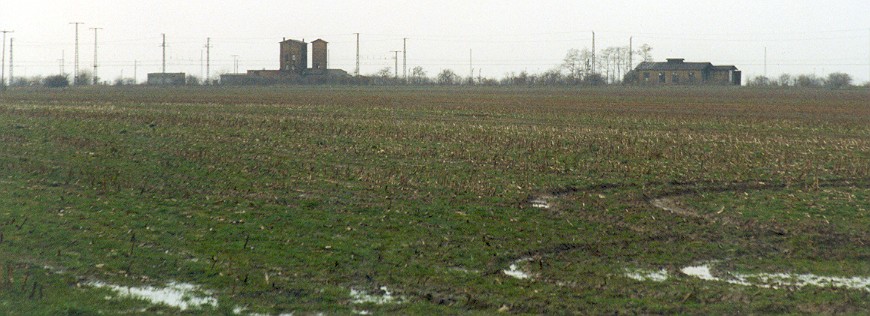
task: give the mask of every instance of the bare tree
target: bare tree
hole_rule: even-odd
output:
[[[560,85],[565,83],[566,81],[559,68],[555,69],[552,69],[541,74],[538,79],[538,83],[544,85]],[[569,80],[579,80],[579,78],[573,78]]]
[[[453,85],[459,82],[460,78],[457,74],[450,69],[444,69],[437,77],[437,83],[441,85]]]
[[[794,84],[791,75],[787,74],[783,74],[779,76],[778,83],[781,86],[786,87],[791,86]]]
[[[747,83],[750,86],[761,87],[765,87],[773,85],[771,81],[768,77],[764,76],[757,76],[753,78]]]
[[[850,87],[852,83],[852,79],[850,75],[845,73],[830,73],[825,81],[825,86],[834,89],[838,89],[843,88]]]
[[[795,80],[795,86],[800,87],[819,87],[823,84],[823,80],[811,74],[812,75],[799,75]]]
[[[412,69],[410,79],[412,84],[424,84],[428,83],[429,79],[427,78],[427,74],[424,69],[420,66],[417,66]]]
[[[562,63],[561,68],[567,72],[566,77],[567,80],[572,83],[576,82],[580,80],[584,69],[585,62],[582,58],[580,50],[571,48],[567,53]]]
[[[644,44],[640,46],[641,47],[637,50],[637,54],[642,58],[640,59],[644,62],[652,62],[653,60],[653,56],[652,58],[651,52],[653,48],[647,44]]]
[[[387,79],[393,76],[392,73],[392,68],[388,67],[384,67],[376,73],[377,78],[378,77]]]

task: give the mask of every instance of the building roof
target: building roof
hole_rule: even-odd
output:
[[[719,66],[713,66],[714,70],[737,70],[737,67],[732,65],[723,65]]]
[[[702,71],[707,69],[720,70],[738,70],[735,66],[731,65],[723,66],[715,66],[709,62],[685,62],[684,59],[670,58],[665,62],[641,62],[635,69],[639,71],[665,71],[688,70]]]
[[[329,43],[322,39],[317,38],[319,39],[313,41],[312,43],[317,42],[318,42]]]
[[[692,62],[693,63],[679,62],[642,62],[637,66],[636,70],[662,71],[685,70],[696,70],[700,71],[714,66],[708,62],[704,63]]]
[[[307,44],[303,41],[302,41],[291,39],[286,39],[282,41],[279,43],[290,42],[303,44]]]

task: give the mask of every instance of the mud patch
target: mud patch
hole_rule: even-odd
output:
[[[683,216],[697,218],[707,218],[701,215],[696,212],[680,206],[673,199],[667,198],[658,198],[650,201],[650,204],[660,209],[676,214]]]
[[[106,288],[112,290],[119,296],[125,298],[133,298],[148,301],[154,304],[161,304],[185,310],[192,308],[200,308],[208,306],[215,307],[219,306],[216,298],[212,297],[210,292],[200,290],[199,287],[191,284],[174,282],[170,283],[165,287],[154,287],[150,286],[138,287],[129,287],[110,284],[97,281],[87,283],[88,286],[99,288]]]
[[[378,305],[391,304],[399,304],[404,302],[404,297],[398,296],[394,296],[392,292],[385,286],[381,286],[378,291],[371,293],[362,290],[350,289],[350,295],[354,304],[363,304],[370,303]]]
[[[529,200],[529,202],[533,208],[546,209],[550,209],[551,207],[549,200],[553,197],[547,196],[541,196],[539,197],[533,198]]]
[[[808,286],[823,287],[832,287],[857,290],[862,290],[870,292],[870,277],[844,277],[822,276],[811,274],[765,273],[764,272],[754,273],[733,273],[721,272],[719,277],[713,275],[709,265],[694,266],[686,267],[680,270],[686,275],[708,281],[716,281],[745,286],[752,286],[756,287],[777,289],[792,288],[800,288]]]
[[[532,275],[522,270],[520,266],[524,263],[533,260],[530,258],[522,258],[515,261],[510,264],[508,269],[502,270],[505,275],[518,279],[530,279]]]
[[[632,279],[639,281],[646,281],[663,282],[668,280],[669,276],[667,271],[663,269],[657,271],[653,270],[633,269],[625,269],[625,276]]]

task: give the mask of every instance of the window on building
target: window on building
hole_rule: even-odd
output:
[[[689,72],[688,74],[688,78],[690,82],[694,82],[695,80],[695,73],[693,72]]]
[[[643,74],[643,78],[645,82],[649,82],[650,78],[650,73],[648,72],[644,72]]]
[[[674,83],[679,83],[679,76],[677,72],[673,72],[672,74],[672,78],[671,82]]]
[[[664,83],[666,82],[665,78],[666,78],[664,73],[659,71],[658,78],[659,83]]]

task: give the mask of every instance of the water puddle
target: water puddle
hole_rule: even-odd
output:
[[[807,286],[826,287],[834,287],[863,290],[870,292],[870,277],[839,277],[821,276],[810,274],[761,273],[749,274],[739,274],[735,273],[734,277],[743,282],[751,283],[757,286],[764,285],[775,288],[784,287],[803,287]]]
[[[538,198],[530,200],[531,206],[535,208],[546,209],[550,209],[551,207],[549,203],[546,199],[542,198]]]
[[[709,265],[703,265],[699,266],[692,266],[686,267],[680,270],[680,271],[689,276],[695,277],[707,281],[717,281],[746,286],[752,286],[753,284],[743,281],[736,279],[727,278],[725,279],[713,276]]]
[[[520,266],[522,263],[527,262],[533,260],[530,258],[521,258],[511,263],[508,269],[502,270],[504,274],[517,279],[527,279],[531,278],[531,275],[521,269]]]
[[[692,266],[681,269],[682,272],[687,275],[709,281],[716,281],[745,286],[753,286],[757,287],[778,289],[810,286],[823,287],[833,287],[862,290],[870,292],[870,277],[843,277],[821,276],[813,274],[763,273],[733,273],[721,272],[721,277],[713,276],[709,265],[702,265],[698,266]]]
[[[663,282],[667,280],[669,276],[667,271],[663,269],[656,271],[652,270],[634,269],[625,269],[625,276],[632,279],[640,281],[646,281]]]
[[[115,292],[121,297],[145,300],[155,304],[163,304],[185,310],[189,308],[198,308],[206,306],[217,307],[218,303],[216,298],[212,297],[207,291],[202,291],[196,286],[191,284],[174,282],[170,283],[165,287],[154,287],[150,286],[136,287],[129,287],[110,284],[97,281],[87,283],[87,285],[97,288],[108,288]]]
[[[350,294],[354,304],[359,304],[372,303],[378,305],[390,304],[395,303],[402,303],[404,300],[404,298],[400,296],[396,297],[386,286],[382,286],[377,293],[369,293],[365,291],[361,290],[351,289]]]

